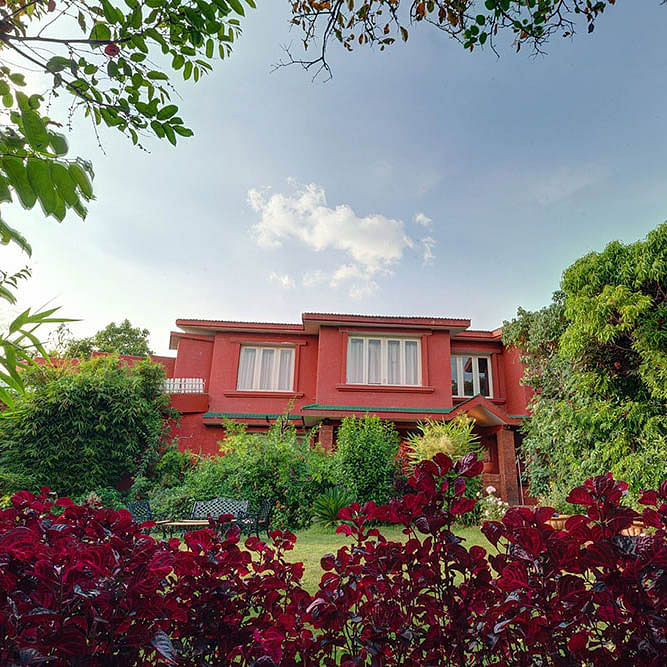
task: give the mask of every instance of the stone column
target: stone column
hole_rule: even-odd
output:
[[[516,454],[514,440],[514,433],[509,426],[502,426],[497,432],[498,463],[500,478],[500,492],[503,499],[511,505],[515,505],[520,503],[520,498],[518,484],[518,474],[516,462]]]

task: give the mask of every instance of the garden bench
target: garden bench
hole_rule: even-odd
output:
[[[142,523],[146,521],[154,521],[158,525],[170,521],[167,519],[156,519],[154,514],[148,501],[135,501],[137,502],[128,503],[127,508],[135,522]]]
[[[168,530],[170,534],[175,530],[180,530],[185,531],[198,528],[209,527],[209,522],[208,517],[210,516],[215,519],[224,514],[233,516],[232,523],[240,524],[246,517],[248,506],[248,501],[225,498],[216,498],[206,501],[195,501],[189,518],[169,521],[160,524],[165,534]]]
[[[275,505],[275,501],[271,499],[266,499],[260,503],[257,510],[251,511],[246,514],[245,518],[241,519],[238,523],[243,533],[249,535],[254,533],[258,539],[261,530],[265,531],[268,538],[268,533],[270,525],[272,511]]]

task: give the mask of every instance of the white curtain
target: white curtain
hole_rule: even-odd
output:
[[[248,390],[252,389],[254,374],[256,351],[254,348],[242,347],[241,349],[237,383],[237,388],[240,390]]]
[[[387,343],[388,369],[387,378],[388,384],[395,385],[401,385],[401,378],[400,349],[401,343],[397,340],[389,340]],[[406,344],[406,355],[407,353],[407,342]],[[407,363],[406,365],[406,372],[407,370]]]
[[[262,349],[260,376],[260,384],[259,389],[264,390],[270,390],[274,388],[272,385],[274,358],[274,350],[267,348]]]
[[[368,384],[381,384],[381,340],[368,339]]]
[[[418,376],[418,345],[416,341],[405,341],[405,384],[410,385],[417,385],[421,384],[420,379]]]
[[[289,349],[282,349],[280,352],[279,369],[278,390],[290,391],[293,385],[292,379],[293,371],[293,350]]]
[[[363,340],[359,339],[350,339],[347,363],[347,382],[354,384],[363,384]]]

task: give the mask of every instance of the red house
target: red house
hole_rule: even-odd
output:
[[[291,405],[289,417],[297,427],[306,429],[318,423],[320,443],[329,448],[335,446],[336,427],[344,417],[369,413],[392,420],[401,434],[414,430],[419,420],[449,420],[464,412],[476,421],[476,428],[486,448],[485,483],[494,485],[504,499],[513,504],[524,502],[516,451],[521,439],[516,430],[527,415],[528,389],[519,384],[523,372],[516,351],[502,346],[500,331],[470,331],[470,320],[432,317],[397,317],[318,313],[304,313],[300,324],[177,319],[179,331],[171,333],[170,348],[177,350],[177,357],[166,365],[172,405],[181,412],[181,423],[176,433],[180,447],[210,455],[217,452],[224,418],[242,422],[251,430],[264,430]]]

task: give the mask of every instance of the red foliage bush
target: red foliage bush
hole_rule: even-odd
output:
[[[238,528],[224,528],[224,516],[181,540],[156,541],[124,511],[75,505],[67,499],[51,502],[45,489],[39,498],[23,491],[12,498],[12,507],[0,512],[0,665],[101,665],[170,664],[189,665],[478,665],[598,665],[621,664],[663,665],[667,647],[667,481],[641,498],[647,509],[640,515],[620,503],[626,486],[607,475],[591,479],[571,492],[570,502],[584,506],[586,513],[569,518],[564,530],[555,530],[546,523],[554,511],[548,508],[511,508],[502,522],[487,523],[482,530],[499,552],[490,556],[478,545],[468,549],[452,530],[456,517],[470,510],[472,501],[464,497],[466,480],[481,473],[481,463],[471,455],[454,465],[446,456],[419,464],[410,482],[412,492],[384,506],[354,504],[341,511],[339,531],[350,535],[352,544],[322,558],[323,577],[314,597],[299,585],[304,566],[284,560],[296,541],[291,532],[271,532],[272,546],[250,537],[242,548]],[[382,521],[404,525],[405,543],[386,541],[378,526]],[[624,537],[620,532],[640,516],[653,532],[637,538]]]

